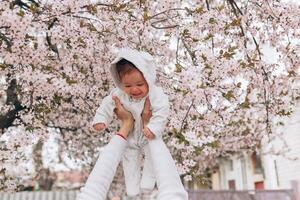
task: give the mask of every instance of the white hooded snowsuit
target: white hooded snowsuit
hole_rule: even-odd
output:
[[[152,160],[150,159],[149,152],[148,141],[145,137],[142,131],[143,127],[141,116],[143,110],[146,97],[139,100],[135,100],[122,91],[121,86],[116,68],[116,63],[122,59],[126,59],[135,65],[142,73],[148,84],[149,90],[148,94],[151,104],[152,116],[147,126],[155,136],[157,138],[161,138],[162,132],[164,131],[169,113],[169,104],[168,97],[161,88],[155,85],[156,75],[154,61],[151,55],[145,52],[128,49],[123,49],[118,52],[116,59],[111,64],[110,71],[117,87],[111,91],[110,95],[104,98],[100,106],[97,110],[92,124],[100,123],[104,123],[107,127],[113,118],[115,105],[112,96],[117,96],[125,108],[126,109],[131,112],[135,120],[133,133],[128,138],[128,145],[122,159],[125,179],[126,189],[128,196],[137,196],[140,192],[140,188],[150,190],[154,188],[155,182],[155,176],[153,171]],[[140,172],[141,166],[141,151],[143,150],[145,154],[145,158],[142,176]]]

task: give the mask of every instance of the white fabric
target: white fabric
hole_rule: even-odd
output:
[[[77,200],[105,200],[108,191],[118,165],[122,155],[126,147],[126,141],[119,136],[114,136],[101,154],[97,161],[95,166],[90,174],[84,187],[80,191],[76,199]],[[159,190],[158,200],[188,200],[188,195],[183,186],[180,180],[174,161],[171,156],[170,153],[161,138],[157,138],[149,141],[149,147],[150,157],[152,158],[155,175],[157,179],[158,185],[158,192]]]
[[[141,167],[140,162],[141,158],[140,156],[141,152],[148,143],[142,132],[143,127],[142,123],[141,114],[143,110],[146,97],[140,100],[134,100],[121,90],[121,87],[116,70],[116,63],[123,58],[133,63],[143,74],[149,86],[149,91],[148,95],[151,103],[152,116],[147,126],[156,137],[156,138],[160,138],[165,128],[167,122],[167,118],[169,114],[169,104],[168,97],[161,88],[155,85],[155,69],[153,59],[149,53],[127,49],[122,49],[117,56],[117,57],[113,62],[110,69],[114,80],[118,87],[112,90],[110,94],[104,98],[96,112],[96,114],[93,120],[93,124],[99,123],[103,123],[108,127],[113,118],[115,105],[112,96],[116,96],[119,98],[125,109],[131,112],[135,120],[133,133],[128,138],[129,145],[123,158],[123,164],[126,186],[126,190],[129,196],[133,196],[138,194],[141,186],[144,189],[152,189],[155,184],[155,179],[153,179],[153,173],[151,161],[145,153],[145,158],[147,162],[144,163],[144,168],[142,176],[142,184],[140,185],[140,174]]]
[[[162,139],[158,138],[159,139],[150,140],[149,143],[150,156],[151,156],[153,162],[154,172],[156,176],[158,189],[159,191],[158,200],[188,200],[188,195],[183,186],[181,181],[174,161],[170,153]]]
[[[85,186],[81,189],[79,194],[75,200],[105,200],[111,183],[115,174],[118,165],[121,159],[123,152],[127,145],[127,141],[119,136],[114,136],[111,140],[101,153],[101,154],[96,163],[86,182]]]

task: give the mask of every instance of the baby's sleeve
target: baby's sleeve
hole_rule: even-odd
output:
[[[110,123],[112,121],[114,112],[113,111],[115,107],[114,100],[113,102],[112,96],[112,92],[111,94],[105,97],[102,101],[99,107],[96,111],[96,113],[93,119],[92,124],[93,125],[97,124],[98,123],[104,123],[106,126],[107,127]]]
[[[163,91],[161,88],[157,88],[153,97],[151,98],[150,96],[150,100],[152,112],[152,116],[147,126],[156,137],[161,137],[162,134],[165,128],[168,118],[170,110],[170,106],[168,97]]]

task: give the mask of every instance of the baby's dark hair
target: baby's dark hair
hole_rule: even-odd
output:
[[[119,76],[120,79],[121,77],[135,69],[138,70],[135,65],[131,62],[125,59],[122,59],[116,63],[116,69]]]

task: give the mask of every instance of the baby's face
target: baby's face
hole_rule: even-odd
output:
[[[123,91],[127,94],[134,99],[140,99],[146,96],[147,96],[149,90],[148,85],[142,73],[138,70],[135,69],[125,74],[120,77],[120,83],[121,81]]]

